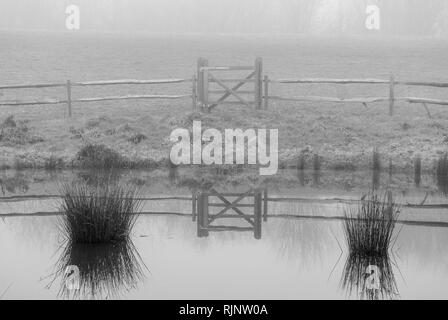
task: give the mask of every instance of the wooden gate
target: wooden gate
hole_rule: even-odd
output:
[[[192,85],[196,89],[194,93],[196,95],[195,104],[204,111],[209,112],[218,105],[227,104],[241,104],[251,108],[261,109],[263,97],[263,75],[262,58],[257,58],[253,66],[230,66],[218,67],[209,66],[207,59],[203,58],[198,59],[196,86]],[[245,78],[219,78],[216,74],[219,72],[227,72],[230,71],[251,71]],[[253,90],[240,90],[246,83],[254,83]],[[211,84],[216,84],[219,89],[210,90]],[[215,94],[220,94],[220,98],[214,99]],[[236,98],[236,100],[228,101],[230,97]],[[246,97],[251,95],[254,100]],[[230,83],[237,83],[232,87]]]
[[[262,191],[258,189],[252,190],[242,193],[219,193],[214,188],[209,191],[197,193],[193,194],[193,220],[197,220],[197,231],[198,237],[207,237],[209,232],[230,231],[253,231],[255,239],[261,239],[261,229],[262,219],[267,222],[267,190]],[[218,219],[243,219],[249,225],[245,227],[222,225],[212,225]],[[223,208],[217,213],[211,213],[209,209],[214,207]],[[243,212],[244,208],[253,208],[253,214]],[[249,203],[240,203],[245,198],[254,199]],[[237,214],[229,214],[230,209]],[[213,199],[219,200],[212,202]],[[228,199],[233,197],[233,200]]]

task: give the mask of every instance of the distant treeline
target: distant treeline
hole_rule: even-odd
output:
[[[65,8],[70,4],[78,5],[81,10],[81,29],[86,30],[126,31],[131,30],[154,32],[200,32],[223,33],[314,33],[359,34],[371,32],[365,28],[366,10],[367,5],[377,5],[381,11],[381,28],[378,32],[386,34],[435,35],[448,36],[448,1],[444,0],[266,0],[0,0],[0,29],[46,29],[63,30],[65,26]]]

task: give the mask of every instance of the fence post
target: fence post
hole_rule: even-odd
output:
[[[254,196],[254,236],[256,240],[261,239],[261,231],[262,215],[261,211],[262,203],[262,195],[261,191],[257,190],[256,189]]]
[[[209,75],[207,70],[204,70],[201,72],[202,74],[203,88],[203,99],[202,104],[203,102],[203,107],[207,113],[210,112],[209,107]]]
[[[202,226],[205,230],[203,231],[203,235],[206,237],[208,237],[209,233],[208,229],[209,223],[209,194],[207,193],[206,192],[203,196],[203,215]]]
[[[197,77],[198,76],[194,75],[192,81],[192,97],[193,111],[196,111],[197,109]]]
[[[203,106],[204,98],[204,94],[203,90],[204,86],[203,81],[203,72],[201,71],[201,67],[208,66],[208,60],[204,58],[200,57],[199,59],[198,57],[197,68],[197,97],[198,101],[197,101],[199,105]]]
[[[197,218],[196,216],[197,224],[197,236],[199,237],[203,237],[203,233],[202,229],[203,223],[203,216],[204,204],[203,197],[204,197],[202,193],[199,193],[197,196]]]
[[[71,87],[71,81],[69,80],[67,80],[66,89],[67,87],[67,98],[68,114],[70,118],[72,115],[72,110]]]
[[[192,194],[192,220],[193,222],[196,221],[197,215],[197,195],[196,191],[193,191]]]
[[[264,109],[267,110],[268,110],[269,92],[269,79],[267,75],[264,78]]]
[[[389,104],[389,115],[392,116],[393,116],[394,112],[395,94],[394,90],[395,88],[395,79],[393,75],[391,75],[390,78],[390,87]]]
[[[268,219],[268,190],[266,187],[264,190],[264,196],[263,201],[264,199],[263,214],[263,220],[265,223]]]
[[[263,65],[262,67],[263,62],[262,58],[258,57],[255,62],[255,73],[256,71],[255,80],[255,109],[259,110],[262,106],[263,92],[263,77],[262,79]]]

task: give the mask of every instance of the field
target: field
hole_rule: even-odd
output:
[[[365,168],[370,166],[373,148],[377,147],[386,165],[391,158],[395,168],[409,169],[417,156],[421,156],[423,168],[427,170],[433,168],[433,161],[446,151],[448,140],[448,112],[441,106],[429,106],[432,116],[430,120],[422,106],[397,103],[394,117],[388,117],[388,105],[380,103],[367,106],[324,103],[299,103],[271,102],[269,110],[257,112],[241,106],[221,106],[209,114],[193,113],[190,99],[180,101],[135,101],[74,104],[72,118],[68,118],[66,105],[46,106],[0,107],[0,119],[1,123],[9,116],[26,128],[25,139],[10,139],[2,134],[0,141],[0,165],[9,166],[19,163],[25,166],[42,167],[50,158],[61,159],[61,163],[71,164],[78,150],[87,142],[102,143],[133,160],[150,159],[160,162],[167,158],[170,149],[169,134],[176,127],[189,127],[194,119],[202,120],[203,127],[224,128],[268,128],[279,129],[279,158],[284,163],[295,166],[301,154],[310,162],[316,152],[322,157],[324,168]],[[448,42],[436,39],[322,38],[309,38],[302,36],[210,36],[192,35],[188,36],[62,33],[40,33],[0,32],[0,66],[0,84],[12,84],[67,81],[131,79],[191,78],[196,69],[196,61],[199,56],[207,57],[213,65],[230,65],[251,64],[258,55],[264,59],[264,71],[271,79],[296,77],[363,78],[388,78],[392,72],[398,80],[420,80],[447,81],[448,69]],[[341,97],[388,96],[388,86],[276,85],[271,88],[271,94],[287,96],[314,95]],[[126,94],[189,94],[191,90],[189,83],[165,86],[127,86],[103,88],[74,89],[73,98]],[[64,89],[41,90],[12,90],[0,92],[0,100],[17,100],[48,97],[64,98]],[[398,88],[396,95],[448,99],[448,89]]]

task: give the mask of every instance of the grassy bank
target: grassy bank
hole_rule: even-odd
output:
[[[387,117],[386,105],[367,110],[359,106],[337,106],[339,113],[334,113],[335,106],[296,105],[290,104],[275,106],[271,110],[256,112],[239,107],[218,109],[210,114],[193,113],[189,104],[149,105],[139,102],[133,107],[124,109],[112,103],[108,112],[103,108],[94,109],[89,106],[87,111],[96,110],[88,117],[77,114],[71,119],[65,119],[63,113],[49,119],[50,107],[34,107],[26,113],[10,113],[3,108],[1,115],[0,162],[1,167],[24,168],[86,167],[86,161],[80,161],[80,150],[89,145],[101,145],[113,151],[108,155],[120,160],[119,166],[147,168],[165,165],[171,147],[169,136],[172,130],[179,127],[191,128],[193,120],[201,120],[203,128],[216,128],[220,130],[227,128],[273,128],[279,130],[279,158],[281,167],[299,167],[312,168],[318,154],[321,169],[363,169],[377,166],[378,155],[374,155],[374,150],[378,151],[383,168],[391,162],[396,170],[412,169],[414,161],[419,155],[422,159],[422,170],[432,170],[436,159],[445,152],[448,141],[447,130],[448,118],[441,109],[434,109],[434,119],[428,119],[418,106],[402,106],[394,117]]]
[[[166,165],[171,147],[169,136],[172,130],[179,127],[191,128],[193,120],[202,120],[202,128],[215,128],[221,130],[228,128],[270,128],[279,130],[279,153],[280,167],[297,167],[312,169],[318,158],[320,169],[349,170],[372,168],[378,166],[388,168],[391,161],[395,170],[413,170],[415,159],[421,157],[421,171],[433,170],[435,161],[447,150],[448,136],[448,116],[441,107],[432,107],[433,119],[429,119],[421,106],[397,105],[395,117],[388,117],[386,105],[373,105],[367,109],[358,105],[337,105],[312,103],[271,105],[270,110],[256,112],[243,107],[219,107],[209,114],[191,112],[190,101],[182,102],[165,102],[155,103],[135,102],[125,106],[113,102],[100,105],[88,104],[78,107],[72,119],[65,118],[63,108],[50,106],[3,108],[0,114],[0,166],[14,168],[32,168],[84,167],[88,166],[85,160],[92,156],[84,148],[89,145],[100,145],[110,151],[105,161],[120,162],[119,166],[129,168],[152,168]],[[80,157],[80,151],[84,149],[87,153]]]

